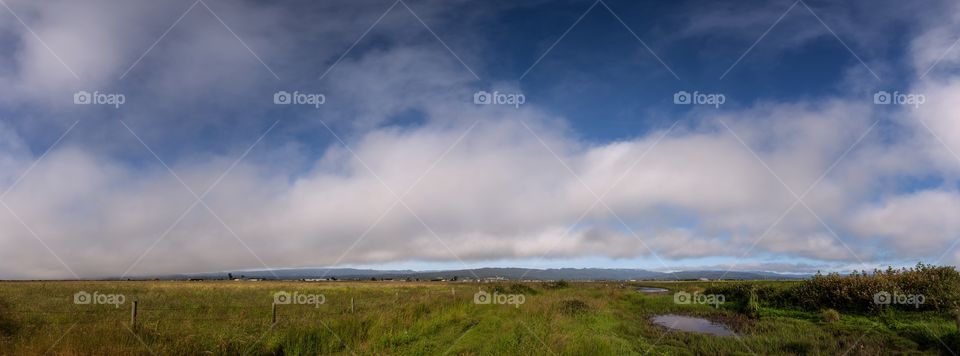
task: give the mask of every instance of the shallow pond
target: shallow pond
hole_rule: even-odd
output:
[[[638,287],[636,290],[642,293],[666,293],[670,291],[668,289],[652,287]]]
[[[701,318],[684,316],[672,314],[653,316],[652,321],[656,324],[667,328],[684,331],[707,334],[718,336],[734,336],[734,332],[724,325]]]

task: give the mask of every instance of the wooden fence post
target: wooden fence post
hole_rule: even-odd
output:
[[[959,332],[960,330],[960,309],[955,309],[954,312],[955,322]]]
[[[355,308],[354,299],[355,298],[351,297],[350,302],[350,312],[353,313],[355,312]]]
[[[131,308],[130,321],[132,329],[137,327],[137,317],[138,301],[134,300],[131,304]]]
[[[274,303],[272,305],[272,324],[276,324],[277,320],[277,305],[278,304]]]

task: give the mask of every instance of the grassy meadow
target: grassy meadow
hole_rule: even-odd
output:
[[[801,282],[677,282],[489,283],[439,282],[128,281],[78,282],[0,282],[0,355],[243,355],[527,355],[648,354],[679,355],[818,354],[822,355],[953,354],[957,348],[958,332],[952,313],[941,310],[887,308],[881,311],[833,312],[767,300],[772,290],[790,291]],[[653,316],[669,313],[702,317],[730,326],[738,335],[724,337],[668,330],[651,322]],[[745,288],[761,295],[756,301],[740,301],[734,294],[718,306],[675,303],[674,292],[699,293],[723,289],[732,294]],[[323,305],[280,304],[274,324],[272,307],[276,291],[296,292],[300,295],[323,295]],[[81,291],[124,295],[122,305],[74,304],[74,294]],[[523,304],[475,304],[474,297],[479,288],[502,295],[523,295]],[[634,290],[639,286],[669,288],[669,293],[645,294]],[[137,325],[131,325],[131,304],[136,299],[138,306]]]

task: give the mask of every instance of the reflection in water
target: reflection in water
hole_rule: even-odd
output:
[[[719,336],[734,336],[734,333],[724,325],[712,322],[706,319],[669,314],[652,317],[652,320],[655,324],[669,328],[684,331],[709,334]]]
[[[638,287],[637,290],[638,291],[642,293],[665,293],[670,291],[668,289],[652,287]]]

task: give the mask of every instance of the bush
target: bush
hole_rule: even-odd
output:
[[[535,289],[526,285],[518,283],[514,283],[506,287],[505,285],[499,284],[494,285],[491,289],[493,293],[494,292],[500,294],[512,294],[535,295],[539,292]]]
[[[760,317],[760,307],[758,295],[755,287],[751,287],[748,292],[747,298],[743,299],[743,303],[741,305],[741,312],[748,317],[756,319]]]
[[[543,283],[543,287],[547,289],[564,289],[569,287],[569,283],[567,281],[563,280],[558,280],[560,281],[552,282],[547,282]]]
[[[889,267],[886,271],[876,270],[872,273],[857,272],[844,276],[835,273],[826,275],[819,274],[791,289],[786,297],[790,304],[808,309],[825,307],[849,311],[870,311],[875,312],[888,308],[895,308],[905,310],[924,310],[947,311],[960,305],[960,275],[954,267],[925,265],[921,263],[914,268],[905,268],[898,270]],[[892,295],[923,295],[923,304],[915,305],[875,303],[874,297],[880,293],[888,293]]]
[[[575,299],[570,300],[566,300],[562,301],[560,306],[560,310],[562,314],[574,316],[579,315],[586,313],[590,309],[589,305],[585,302],[581,300]]]
[[[821,312],[821,316],[824,322],[829,323],[831,323],[836,322],[840,320],[840,313],[837,311],[833,309],[826,309]]]
[[[723,295],[729,301],[739,301],[741,304],[746,302],[752,295],[756,296],[757,303],[765,305],[778,306],[786,306],[786,294],[789,294],[790,290],[789,286],[765,284],[760,286],[754,283],[724,283],[719,285],[709,287],[704,290],[704,294],[716,294]]]

